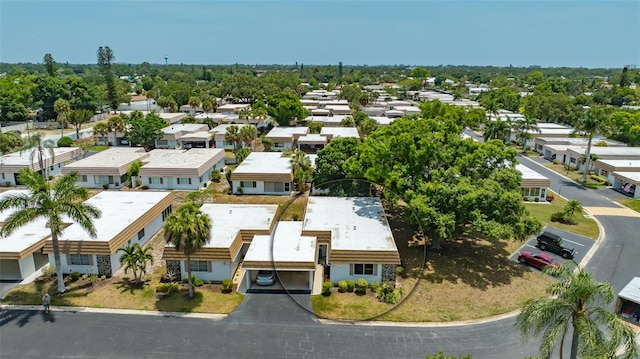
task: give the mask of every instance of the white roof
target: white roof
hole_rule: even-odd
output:
[[[576,131],[572,128],[539,128],[538,131],[534,130],[527,132],[534,134],[539,134],[540,136],[557,134],[558,135],[565,135],[572,134]]]
[[[537,124],[538,128],[542,129],[543,128],[550,128],[548,129],[555,128],[559,128],[557,129],[564,128],[570,128],[569,126],[561,125],[563,124],[552,123],[548,123],[538,122]]]
[[[190,124],[175,124],[162,128],[162,132],[165,134],[174,134],[180,132],[196,132],[208,129],[208,126],[205,124],[194,124],[188,123]]]
[[[0,252],[19,253],[50,236],[51,232],[50,228],[46,228],[47,221],[43,218],[39,218],[39,219],[17,229],[11,235],[4,237],[0,237]],[[0,193],[0,199],[3,199],[10,195],[28,194],[30,192],[26,190],[11,190]],[[6,221],[6,220],[13,211],[5,210],[0,213],[0,222]]]
[[[327,141],[327,137],[320,134],[306,134],[308,135],[301,136],[297,139],[299,144],[312,143],[325,143],[325,145]]]
[[[179,112],[177,113],[154,113],[158,116],[167,122],[170,123],[176,122],[180,120],[185,117],[186,117],[186,113]]]
[[[371,119],[375,120],[379,124],[384,126],[388,125],[396,119],[380,116],[370,116]]]
[[[272,137],[290,137],[294,135],[304,135],[309,132],[308,127],[274,127],[266,136],[267,138]]]
[[[275,217],[278,207],[277,205],[228,204],[203,204],[200,210],[211,218],[211,235],[210,240],[204,247],[221,248],[226,248],[230,247],[237,235],[239,230],[243,229],[248,230],[268,230]]]
[[[610,155],[619,155],[621,156],[625,155],[637,157],[640,156],[640,147],[606,147],[592,146],[590,152],[591,154],[595,154],[599,156]],[[579,147],[572,147],[567,150],[582,154],[586,153],[586,147],[583,148]]]
[[[635,277],[619,292],[618,296],[624,299],[631,301],[635,303],[640,304],[640,277]]]
[[[249,173],[253,174],[258,173],[263,173],[278,174],[291,173],[292,168],[290,162],[291,158],[287,157],[282,157],[282,153],[276,152],[251,152],[233,172],[236,173]]]
[[[31,149],[20,152],[16,152],[10,153],[0,156],[0,165],[19,165],[30,166],[34,163],[38,167],[38,156],[36,153],[33,157],[33,162],[31,157],[33,150]],[[80,151],[80,149],[76,147],[53,147],[54,156],[53,163],[56,164],[61,161],[57,158],[63,154],[72,152],[76,151]],[[44,164],[51,160],[49,150],[46,148],[43,154],[43,158]]]
[[[71,171],[71,169],[89,167],[119,167],[133,161],[146,158],[148,155],[143,148],[137,147],[113,147],[91,156],[66,165],[62,171],[66,173]]]
[[[616,168],[633,167],[640,167],[640,160],[608,160],[604,159],[606,160],[599,160],[600,163],[606,164],[612,166]],[[619,172],[623,172],[625,171],[621,171]]]
[[[243,127],[248,126],[252,126],[254,125],[246,124],[222,124],[217,126],[210,130],[209,131],[209,132],[214,133],[221,133],[226,134],[228,128],[232,126],[236,126],[239,130]]]
[[[198,168],[215,156],[224,151],[224,149],[208,148],[194,148],[189,150],[161,149],[155,149],[149,152],[150,157],[144,161],[146,162],[142,168],[144,169],[155,168]]]
[[[632,181],[636,184],[640,184],[640,172],[627,172],[615,171],[614,170],[613,175],[617,177]]]
[[[102,215],[99,219],[94,219],[94,224],[97,235],[96,239],[91,238],[85,230],[80,225],[75,222],[65,229],[59,237],[59,241],[72,240],[97,241],[110,241],[128,226],[146,213],[166,197],[171,195],[171,192],[164,192],[146,191],[142,192],[134,191],[119,192],[113,191],[104,191],[85,201],[85,204],[90,204],[101,210]]]
[[[522,173],[522,179],[548,179],[548,178],[528,167],[522,164],[515,164],[515,169]]]
[[[337,197],[315,197],[311,196],[308,200],[305,216],[304,225],[304,230],[332,230],[331,248],[337,250],[388,250],[397,251],[394,239],[383,209],[380,200],[374,197],[351,197],[347,198]]]
[[[225,104],[223,105],[218,107],[218,111],[225,110],[234,110],[238,109],[249,108],[250,106],[250,104]]]
[[[245,256],[244,261],[295,262],[315,262],[315,257],[316,237],[310,236],[301,236],[303,222],[287,221],[283,221],[277,223],[273,238],[269,235],[255,235]]]
[[[353,127],[323,127],[321,130],[321,135],[332,135],[334,139],[342,137],[348,137],[359,138],[359,134],[357,128]]]

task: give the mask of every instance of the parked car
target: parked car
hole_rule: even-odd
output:
[[[537,247],[544,251],[548,251],[562,256],[563,258],[570,259],[574,258],[575,251],[573,247],[566,245],[561,237],[553,233],[547,232],[542,232],[537,238]]]
[[[518,256],[518,261],[523,264],[527,264],[541,270],[547,266],[552,266],[557,268],[558,264],[552,256],[548,254],[544,253],[538,253],[530,252],[524,251],[526,252],[520,252]]]
[[[274,274],[272,270],[260,270],[257,275],[256,280],[256,284],[262,286],[264,286],[273,285],[275,281],[274,276]]]

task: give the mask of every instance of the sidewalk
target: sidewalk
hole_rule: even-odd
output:
[[[104,308],[73,307],[68,306],[51,306],[51,313],[61,312],[82,313],[97,313],[112,314],[135,315],[141,315],[165,317],[192,318],[196,318],[216,320],[220,320],[226,318],[227,314],[190,313],[180,312],[147,311],[143,310],[118,309]],[[43,311],[42,305],[1,305],[0,309],[5,310],[30,311]]]

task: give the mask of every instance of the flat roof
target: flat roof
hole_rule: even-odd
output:
[[[9,196],[16,195],[27,195],[31,192],[27,190],[15,190],[11,189],[13,190],[9,190],[2,192],[0,192],[0,200],[1,200]],[[5,210],[1,212],[0,213],[0,222],[4,222],[7,218],[13,211]]]
[[[224,153],[224,149],[208,148],[195,148],[188,150],[162,149],[155,149],[149,152],[150,157],[145,161],[149,161],[141,168],[198,168],[208,161],[212,158]]]
[[[316,237],[312,236],[301,236],[303,222],[283,221],[277,223],[273,237],[269,235],[255,235],[245,256],[244,261],[250,262],[257,262],[259,261],[272,263],[277,262],[315,262]]]
[[[309,132],[308,127],[274,127],[265,137],[290,137],[294,135],[304,135]]]
[[[0,253],[19,253],[51,236],[51,229],[46,227],[47,221],[45,218],[40,218],[32,222],[15,230],[11,235],[4,237],[0,237]]]
[[[522,164],[515,164],[515,169],[522,173],[522,179],[548,179],[548,178],[539,173],[532,169]]]
[[[247,126],[252,126],[254,125],[246,124],[221,124],[208,131],[211,133],[219,133],[226,134],[228,128],[232,126],[236,126],[239,131],[242,127]]]
[[[377,197],[317,197],[311,196],[308,200],[303,229],[308,230],[330,230],[332,234],[331,245],[332,250],[381,250],[398,251],[381,203]]]
[[[635,277],[619,292],[618,296],[624,299],[631,301],[635,303],[640,304],[640,277]]]
[[[635,183],[636,184],[640,184],[640,172],[626,172],[616,171],[612,174],[616,177],[622,178],[626,180],[628,180]]]
[[[75,222],[65,229],[59,237],[60,241],[80,240],[89,241],[110,241],[123,230],[132,223],[145,214],[166,197],[171,195],[171,192],[166,192],[144,191],[143,192],[133,191],[118,192],[114,191],[103,191],[84,202],[92,205],[101,210],[102,214],[100,218],[93,220],[97,235],[95,239],[91,238],[85,230],[80,225]]]
[[[309,134],[301,136],[298,139],[298,143],[301,144],[309,144],[307,143],[315,144],[319,143],[322,144],[326,144],[327,142],[327,137],[320,134]]]
[[[142,159],[149,156],[144,149],[139,147],[113,147],[96,154],[66,165],[65,166],[65,172],[75,168],[96,167],[119,167],[137,159]]]
[[[592,146],[590,152],[591,154],[602,155],[617,155],[624,156],[622,155],[636,156],[640,156],[640,147],[604,147]],[[586,147],[582,148],[576,148],[575,147],[567,149],[582,154],[586,153]]]
[[[0,166],[9,165],[20,165],[29,166],[33,164],[38,165],[38,155],[32,156],[33,149],[29,149],[21,152],[19,151],[10,153],[0,156]],[[53,147],[54,157],[54,163],[57,163],[56,159],[60,156],[64,154],[69,153],[76,151],[80,153],[80,149],[76,147]],[[48,163],[51,159],[50,154],[48,149],[46,149],[43,154],[43,159],[44,163]]]
[[[284,154],[277,152],[251,152],[233,172],[234,173],[248,173],[252,174],[256,173],[283,174],[289,174],[293,170],[290,162],[291,158],[289,157],[282,157]]]
[[[357,128],[353,127],[323,127],[321,130],[321,135],[326,135],[328,134],[333,136],[333,138],[348,137],[359,138],[359,134]]]
[[[201,131],[204,129],[208,129],[208,126],[205,124],[195,124],[189,123],[187,124],[173,124],[166,127],[162,128],[162,132],[165,134],[175,134],[179,132],[196,132]]]
[[[557,134],[561,135],[566,134],[571,134],[575,132],[576,131],[572,128],[539,128],[537,131],[535,130],[528,131],[529,133],[536,134],[544,135]]]
[[[212,223],[210,240],[204,247],[219,248],[229,248],[241,229],[248,230],[268,230],[275,219],[275,216],[278,209],[277,205],[230,204],[229,204],[202,204],[201,211],[210,217]]]
[[[640,167],[640,160],[615,160],[606,159],[602,160],[597,160],[597,163],[598,162],[612,166],[617,168],[632,167]]]

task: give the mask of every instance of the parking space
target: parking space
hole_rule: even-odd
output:
[[[574,260],[578,263],[580,263],[591,248],[596,243],[593,239],[579,235],[556,228],[546,226],[541,230],[556,234],[563,238],[563,242],[567,245],[571,246],[575,249]],[[538,252],[543,252],[536,246],[537,244],[536,236],[531,237],[528,241],[509,257],[510,260],[517,262],[518,260],[518,253],[523,251]],[[543,251],[553,257],[559,264],[566,260],[560,255],[546,251]]]

